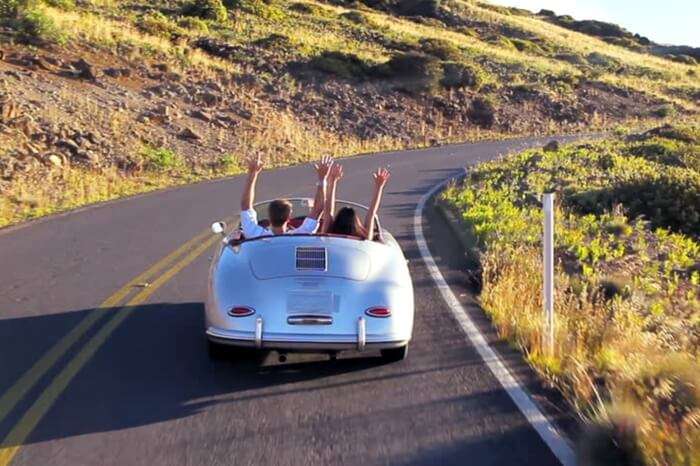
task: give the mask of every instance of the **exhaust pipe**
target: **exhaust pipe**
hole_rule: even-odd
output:
[[[284,353],[279,353],[278,358],[279,362],[282,363],[286,362],[287,360],[287,355]]]

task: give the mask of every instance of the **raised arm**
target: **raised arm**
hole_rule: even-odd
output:
[[[324,209],[324,204],[326,193],[327,178],[333,164],[333,159],[329,156],[324,156],[319,163],[314,165],[316,171],[318,176],[318,182],[313,207],[308,217],[312,219],[319,219]]]
[[[244,187],[243,193],[241,199],[241,211],[247,211],[253,208],[257,178],[263,167],[263,163],[261,158],[259,155],[248,158],[246,161],[248,175]]]
[[[336,191],[338,182],[343,177],[343,167],[337,163],[334,163],[329,174],[328,180],[327,193],[324,209],[322,229],[322,233],[327,233],[329,230],[333,222],[335,211]]]
[[[375,220],[383,194],[383,189],[390,177],[390,172],[385,168],[380,168],[372,174],[374,182],[374,192],[371,203],[368,210],[364,225],[366,232],[366,239],[372,240],[374,236]]]

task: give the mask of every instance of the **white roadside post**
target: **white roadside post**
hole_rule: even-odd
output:
[[[544,226],[543,245],[543,300],[544,318],[543,349],[545,353],[550,356],[554,354],[554,199],[555,195],[552,193],[545,193],[543,197]]]

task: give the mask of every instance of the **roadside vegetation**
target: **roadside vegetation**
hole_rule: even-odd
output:
[[[462,183],[447,188],[440,200],[457,213],[474,241],[473,257],[481,265],[476,274],[481,302],[502,337],[523,350],[532,366],[566,395],[589,426],[583,437],[582,464],[629,464],[696,465],[700,455],[700,207],[700,126],[667,126],[602,141],[532,150],[474,168]],[[554,355],[542,353],[541,194],[545,192],[556,192],[556,339]],[[611,458],[611,449],[620,455],[612,463],[603,461]]]
[[[143,190],[234,173],[237,160],[252,152],[262,152],[273,166],[296,163],[327,153],[339,155],[491,138],[599,130],[623,125],[642,126],[694,118],[698,111],[699,65],[690,59],[673,60],[652,54],[650,47],[636,49],[599,39],[595,28],[572,25],[559,18],[460,0],[343,1],[215,0],[171,0],[123,2],[109,0],[0,0],[0,222],[1,226],[79,205]],[[87,197],[78,179],[92,180],[102,188]],[[56,185],[40,182],[45,179],[56,180]]]

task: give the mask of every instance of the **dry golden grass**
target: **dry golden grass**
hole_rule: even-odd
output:
[[[119,45],[127,45],[139,48],[133,52],[138,56],[148,53],[154,54],[158,53],[173,58],[175,63],[180,63],[183,67],[192,66],[206,70],[218,70],[235,73],[240,69],[232,62],[215,58],[197,49],[192,48],[184,44],[175,44],[167,39],[142,33],[132,25],[124,21],[118,21],[94,14],[77,11],[69,11],[46,7],[47,14],[61,30],[69,31],[78,38],[87,42],[116,50]]]

